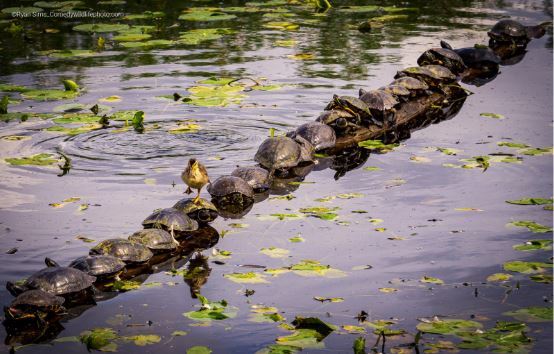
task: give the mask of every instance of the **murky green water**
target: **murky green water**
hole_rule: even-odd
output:
[[[543,148],[552,146],[552,34],[530,42],[525,56],[515,65],[503,66],[497,78],[482,87],[466,86],[474,93],[454,118],[412,133],[395,151],[371,155],[364,164],[335,181],[335,172],[323,161],[298,185],[290,187],[293,200],[270,198],[254,205],[251,211],[240,220],[218,218],[212,225],[221,235],[218,244],[201,252],[207,259],[196,282],[166,273],[171,263],[139,279],[153,285],[114,295],[92,306],[73,309],[74,316],[42,336],[46,344],[21,347],[17,352],[86,352],[86,346],[65,339],[99,327],[111,327],[121,336],[148,334],[160,336],[160,342],[139,347],[131,341],[116,340],[119,352],[184,352],[192,346],[207,346],[217,353],[252,353],[275,343],[276,338],[292,334],[275,322],[253,322],[252,305],[275,306],[288,324],[297,316],[316,317],[340,327],[307,352],[351,352],[354,339],[365,336],[368,351],[378,338],[367,321],[392,320],[391,329],[404,329],[405,335],[387,337],[385,352],[416,351],[402,344],[413,343],[420,319],[447,318],[479,321],[487,332],[499,321],[525,322],[530,343],[517,349],[540,353],[552,352],[552,322],[510,317],[506,312],[532,307],[552,307],[552,285],[530,280],[531,275],[503,270],[504,263],[517,260],[552,263],[551,250],[517,251],[513,246],[533,239],[552,239],[552,232],[534,233],[507,223],[526,219],[551,227],[553,213],[538,205],[513,205],[505,201],[531,197],[552,198],[552,154],[537,156],[523,154],[526,150],[497,145],[503,141]],[[61,79],[74,79],[85,92],[74,100],[42,102],[27,100],[8,106],[9,112],[53,113],[61,103],[104,104],[112,111],[143,110],[146,114],[144,135],[124,128],[124,121],[112,121],[109,127],[71,136],[45,130],[57,124],[48,118],[0,123],[0,224],[0,303],[6,306],[13,298],[4,288],[5,281],[23,278],[42,268],[45,255],[65,264],[87,253],[92,244],[75,238],[80,235],[97,241],[114,237],[124,237],[141,228],[140,223],[153,209],[171,206],[184,195],[179,175],[189,157],[195,156],[205,163],[213,180],[240,165],[252,165],[255,152],[272,127],[281,133],[315,118],[334,94],[355,94],[359,88],[377,88],[390,82],[397,69],[415,65],[418,55],[444,38],[456,48],[487,42],[486,31],[502,16],[533,24],[552,19],[551,2],[533,1],[408,1],[401,4],[411,10],[391,13],[403,15],[364,35],[356,30],[356,24],[376,13],[353,13],[337,7],[322,15],[298,5],[254,7],[255,12],[232,12],[238,17],[225,21],[188,21],[176,19],[187,6],[243,6],[245,2],[168,1],[155,4],[96,5],[94,1],[84,1],[91,9],[136,14],[147,10],[165,12],[161,20],[111,20],[115,23],[157,26],[150,39],[179,40],[181,33],[192,29],[229,28],[220,38],[195,44],[172,43],[166,46],[126,49],[111,39],[116,33],[94,34],[72,31],[73,26],[93,20],[22,19],[23,33],[13,28],[11,22],[0,21],[0,83],[62,89]],[[280,85],[279,90],[246,90],[225,106],[196,106],[161,97],[177,93],[187,97],[200,80],[212,77],[251,77],[265,85]],[[182,315],[199,308],[200,302],[190,296],[190,283],[211,301],[226,300],[237,316],[222,321],[198,322]],[[72,167],[62,178],[58,166],[14,166],[4,162],[6,158],[28,156],[40,153],[64,154],[71,159]],[[315,274],[292,272],[277,275],[239,265],[260,265],[270,269],[286,267],[311,259],[340,271]],[[494,160],[487,170],[444,167],[467,163],[459,160],[501,152],[523,158],[515,164]],[[460,336],[424,333],[419,342],[419,351],[429,350],[440,341],[462,342]],[[304,216],[298,209],[315,206],[333,208],[338,215],[333,221]],[[237,284],[224,275],[251,272],[263,277],[264,283]],[[43,50],[93,50],[90,56],[61,58],[57,54]],[[293,31],[268,28],[268,22],[287,22],[298,25]],[[399,5],[393,1],[350,1],[347,5]],[[199,129],[175,135],[171,130],[193,122]],[[513,277],[505,282],[486,281],[494,273],[507,273]],[[2,8],[33,4],[28,1],[2,1]],[[275,259],[260,251],[272,247],[283,249]],[[106,39],[105,50],[94,53],[99,35]],[[424,276],[442,279],[443,285],[420,282]],[[350,334],[344,326],[362,326],[362,333]],[[343,298],[343,302],[315,301],[314,297]],[[79,201],[51,207],[69,197],[80,197]],[[104,103],[98,99],[118,95],[121,101]],[[270,214],[292,214],[303,217],[277,219]],[[504,115],[504,120],[479,115],[486,112]],[[455,156],[441,153],[437,148],[457,149]],[[367,313],[366,325],[355,319],[363,310]],[[14,135],[28,137],[17,142],[5,138]],[[228,257],[217,256],[218,251],[231,251]],[[183,259],[172,266],[186,269]],[[289,240],[300,234],[302,243]],[[187,331],[187,335],[171,335],[176,331]],[[492,352],[494,345],[479,351]],[[16,246],[15,254],[4,253]],[[246,289],[256,291],[245,297]],[[540,274],[551,275],[551,268]]]

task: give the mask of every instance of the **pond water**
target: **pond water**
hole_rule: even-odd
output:
[[[205,346],[217,353],[252,353],[267,348],[286,353],[285,347],[272,347],[278,339],[292,334],[286,327],[297,316],[318,318],[338,327],[321,341],[308,338],[300,342],[278,341],[303,347],[305,352],[351,352],[355,339],[365,337],[367,352],[378,339],[382,319],[391,330],[405,330],[402,335],[387,336],[375,350],[395,353],[457,350],[463,335],[423,333],[416,349],[411,346],[421,325],[452,319],[477,321],[481,326],[466,352],[517,351],[552,353],[552,248],[524,251],[512,247],[533,240],[552,240],[552,212],[543,205],[511,205],[508,200],[552,197],[552,32],[530,42],[522,60],[501,67],[500,75],[483,86],[464,86],[472,92],[455,118],[415,131],[394,150],[383,154],[372,153],[360,166],[339,177],[324,158],[300,184],[287,185],[253,207],[240,219],[219,218],[211,224],[219,234],[219,242],[201,244],[194,260],[176,259],[138,278],[144,285],[132,291],[108,294],[96,304],[72,309],[72,315],[43,333],[15,339],[0,325],[4,353],[14,346],[20,353],[62,352],[85,353],[88,349],[75,338],[94,328],[112,328],[118,335],[105,350],[181,353],[195,346]],[[184,196],[180,173],[191,156],[204,162],[213,181],[238,166],[252,165],[255,152],[273,127],[278,135],[317,117],[334,94],[356,95],[359,88],[374,89],[389,83],[398,69],[415,65],[420,53],[446,39],[455,48],[488,43],[487,30],[504,16],[532,25],[552,19],[552,1],[345,1],[324,13],[315,13],[310,7],[278,1],[260,3],[200,1],[173,1],[102,3],[83,1],[85,7],[110,13],[141,14],[145,11],[162,11],[163,17],[140,19],[99,19],[13,18],[5,13],[0,23],[0,83],[43,89],[63,89],[62,79],[74,80],[84,92],[76,98],[58,101],[23,100],[17,92],[4,93],[13,99],[7,111],[28,113],[31,118],[0,122],[0,304],[6,306],[14,299],[4,288],[6,281],[24,278],[43,267],[46,255],[65,265],[87,252],[95,242],[114,237],[126,237],[141,228],[141,221],[155,209],[169,207]],[[119,119],[105,129],[86,128],[80,134],[63,128],[84,127],[33,117],[31,113],[57,113],[67,104],[100,105],[101,112],[145,111],[145,133],[139,134]],[[72,30],[73,26],[95,22],[155,26],[134,32],[170,42],[147,46],[115,40],[116,32],[95,33]],[[229,319],[200,322],[182,314],[200,309],[200,300],[191,296],[191,287],[211,301],[226,300]],[[56,163],[45,166],[15,165],[5,159],[41,154],[69,157],[72,166],[64,172]],[[215,21],[179,19],[186,7],[233,7],[223,12],[237,17]],[[200,81],[212,78],[254,78],[241,81],[236,92],[221,92],[216,85]],[[307,264],[308,259],[332,268],[315,271],[266,271]],[[491,158],[489,168],[454,168],[469,163],[459,160],[486,155]],[[338,216],[326,220],[298,211],[310,207],[325,207]],[[356,25],[367,18],[389,15],[368,33],[359,32]],[[524,273],[509,270],[512,261],[545,263]],[[508,223],[524,220],[546,226],[540,234]],[[259,283],[236,283],[229,274],[252,272]],[[493,332],[497,321],[517,322],[518,331]],[[33,1],[2,1],[2,7],[32,6]],[[264,310],[281,316],[255,316],[258,305],[277,308]],[[399,6],[383,11],[340,6]],[[509,279],[499,282],[486,278],[495,273],[509,274]],[[187,103],[173,101],[173,93],[192,99]],[[522,143],[530,147],[511,147],[499,142]],[[198,34],[217,37],[196,43]],[[105,39],[104,50],[97,51],[99,36]],[[500,120],[480,113],[502,114]],[[356,318],[363,312],[368,316],[364,323]],[[134,341],[127,338],[141,335],[151,335]],[[34,340],[43,343],[22,345]]]

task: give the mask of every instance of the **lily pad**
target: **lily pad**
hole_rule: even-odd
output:
[[[135,42],[140,41],[151,38],[151,34],[135,33],[128,33],[124,34],[121,34],[113,37],[112,39],[119,42]]]
[[[228,318],[232,318],[236,316],[236,309],[233,307],[229,307],[227,302],[223,300],[217,302],[213,302],[209,301],[204,297],[200,295],[197,295],[202,305],[200,310],[183,313],[183,316],[195,320],[200,321],[223,320]]]
[[[304,238],[299,235],[301,234],[297,235],[291,238],[289,238],[289,242],[294,243],[298,243],[305,242],[305,239]]]
[[[332,212],[341,209],[338,207],[331,208],[323,207],[306,207],[308,208],[303,208],[299,209],[299,212],[315,217],[319,218],[323,220],[333,220],[338,217],[338,214]]]
[[[548,227],[537,223],[533,221],[525,220],[521,221],[517,221],[511,222],[506,225],[509,225],[519,227],[525,227],[530,231],[534,233],[546,233],[551,232],[554,230],[550,227]]]
[[[285,21],[272,21],[264,24],[263,27],[270,29],[280,30],[287,31],[292,31],[297,30],[300,26],[297,24]]]
[[[78,49],[68,49],[64,50],[53,50],[41,51],[36,54],[47,56],[53,58],[63,59],[77,57],[87,57],[98,56],[100,53],[92,50]]]
[[[347,275],[345,273],[337,269],[331,268],[331,265],[324,265],[317,261],[313,260],[303,260],[289,267],[289,269],[298,275],[311,277],[310,276],[336,277],[343,277]]]
[[[535,156],[539,156],[553,153],[553,149],[552,147],[549,147],[545,148],[530,148],[522,150],[519,151],[524,155]]]
[[[532,281],[540,283],[550,284],[553,282],[553,278],[552,274],[535,274],[537,275],[532,275],[529,277]]]
[[[46,89],[42,90],[29,90],[22,93],[22,97],[27,99],[39,101],[47,101],[58,100],[71,99],[76,97],[80,94],[76,91],[72,91],[51,89]]]
[[[47,166],[52,165],[58,162],[58,160],[53,154],[45,153],[37,154],[25,157],[13,158],[6,158],[5,160],[8,164],[16,166],[26,165],[43,166]]]
[[[278,313],[278,309],[274,307],[270,307],[259,305],[253,305],[251,308],[252,315],[250,316],[249,320],[253,322],[262,323],[266,322],[268,323],[281,322],[286,321],[284,317]]]
[[[155,39],[157,40],[153,40],[138,42],[122,42],[121,41],[120,46],[131,49],[134,48],[142,48],[163,46],[167,46],[175,44],[176,42],[171,40],[159,39]]]
[[[291,334],[287,336],[278,337],[275,341],[279,344],[284,344],[290,346],[297,347],[303,349],[320,349],[324,348],[324,343],[320,341],[325,337],[317,331],[312,329],[298,329]]]
[[[490,113],[486,112],[484,113],[480,113],[480,116],[485,117],[497,119],[504,119],[505,117],[504,115],[495,113]]]
[[[437,334],[454,335],[465,332],[469,332],[477,330],[482,328],[482,324],[474,321],[458,319],[438,319],[438,318],[433,321],[428,323],[419,323],[416,328],[421,332]]]
[[[325,297],[315,296],[313,299],[317,301],[324,302],[338,303],[344,301],[344,298],[340,297],[335,297],[329,298]]]
[[[261,248],[260,253],[264,254],[272,258],[283,258],[288,256],[290,252],[290,251],[285,249],[274,247],[271,247],[267,248]]]
[[[520,149],[529,147],[529,145],[522,143],[511,142],[507,142],[501,141],[502,142],[497,142],[497,145],[503,147],[516,148]]]
[[[118,338],[118,336],[114,329],[108,328],[96,328],[89,331],[85,331],[80,334],[80,341],[85,344],[88,350],[97,350],[107,352],[113,352],[117,351],[117,344],[113,342]]]
[[[531,240],[526,242],[522,244],[514,245],[513,247],[515,250],[522,251],[545,250],[552,250],[552,243],[553,241],[549,239],[540,239],[538,240]]]
[[[231,14],[227,14],[222,12],[210,11],[201,11],[197,11],[185,12],[178,17],[178,19],[188,21],[226,21],[235,19],[238,16]]]
[[[515,318],[520,321],[527,322],[551,322],[553,318],[553,311],[552,307],[527,307],[529,308],[524,308],[513,311],[503,313],[503,315],[510,316]]]
[[[253,284],[262,283],[269,283],[262,274],[252,272],[248,272],[246,273],[235,273],[225,274],[224,277],[234,282],[239,283]]]
[[[212,350],[209,348],[205,346],[194,346],[192,347],[187,349],[186,354],[208,354],[212,353]]]
[[[382,141],[378,140],[364,140],[366,141],[359,142],[358,145],[359,147],[363,147],[367,149],[373,150],[377,150],[382,153],[391,151],[395,148],[399,146],[398,144],[384,144]]]
[[[551,263],[536,262],[514,261],[506,262],[503,266],[504,270],[509,271],[527,274],[531,274],[542,273],[546,271],[545,267],[546,268],[553,268],[553,264]]]
[[[98,33],[117,32],[129,29],[129,26],[125,24],[121,24],[99,23],[94,24],[82,24],[74,26],[72,30],[82,32]]]
[[[141,284],[139,281],[125,280],[117,280],[112,283],[106,285],[111,287],[114,290],[122,291],[126,291],[135,290],[140,288]]]
[[[132,341],[135,345],[140,346],[144,346],[158,343],[161,341],[161,337],[159,335],[149,334],[146,335],[142,334],[143,335],[138,335],[121,337],[123,340]]]
[[[179,43],[191,45],[196,45],[203,42],[218,39],[223,37],[223,35],[232,33],[232,31],[228,29],[224,28],[208,28],[206,29],[195,29],[184,32],[181,33]]]
[[[429,276],[423,276],[420,280],[420,282],[427,283],[443,285],[444,283],[444,281],[438,278],[433,277]]]
[[[513,276],[511,274],[503,273],[496,273],[487,277],[487,282],[502,282],[510,280]]]
[[[43,11],[43,9],[39,7],[26,7],[20,6],[22,7],[10,7],[2,9],[1,12],[5,14],[10,14],[19,12],[20,13],[25,14],[29,14],[41,12]]]
[[[507,200],[506,202],[510,204],[523,205],[543,205],[550,204],[554,203],[552,198],[521,198],[523,199],[515,200]]]
[[[103,128],[103,125],[95,123],[97,124],[87,124],[75,127],[55,125],[45,129],[45,131],[62,133],[71,136],[73,136],[89,132],[95,130]]]

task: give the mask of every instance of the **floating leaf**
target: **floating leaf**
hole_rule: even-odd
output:
[[[129,26],[125,24],[119,24],[99,23],[94,24],[81,24],[73,27],[73,30],[76,31],[96,33],[117,32],[129,29]]]
[[[283,258],[288,256],[290,252],[290,251],[285,249],[274,247],[271,247],[267,248],[261,248],[260,253],[264,254],[272,258]]]
[[[139,33],[124,33],[126,34],[121,34],[113,37],[112,39],[119,42],[132,42],[143,41],[143,40],[151,38],[151,34]]]
[[[503,315],[514,317],[518,320],[525,322],[551,322],[553,318],[553,311],[552,307],[527,307],[529,308],[524,308],[513,311],[503,313]]]
[[[96,350],[108,352],[113,352],[117,351],[117,345],[112,341],[117,340],[118,336],[114,330],[110,328],[96,328],[89,331],[85,331],[81,333],[79,338],[82,343],[85,344],[88,350]]]
[[[295,236],[291,238],[289,238],[289,241],[293,243],[298,243],[305,242],[305,239],[298,234],[298,235]]]
[[[366,331],[364,327],[351,325],[343,325],[342,328],[346,331],[350,333],[358,334],[361,333],[365,333]]]
[[[434,318],[436,319],[428,323],[419,323],[416,328],[420,331],[427,333],[451,335],[456,335],[462,332],[469,332],[477,330],[482,328],[482,325],[479,323],[474,321],[458,319],[442,319]]]
[[[181,32],[179,43],[191,45],[196,45],[203,42],[218,39],[223,37],[223,35],[232,33],[232,31],[228,29],[222,28],[208,28],[206,29],[195,29],[184,32]]]
[[[133,341],[135,345],[140,346],[144,346],[158,343],[161,341],[161,337],[158,335],[148,334],[146,335],[138,335],[121,337],[122,339],[130,341]]]
[[[319,262],[314,260],[303,260],[298,263],[293,265],[288,268],[296,274],[303,276],[314,276],[337,277],[342,277],[346,275],[345,273],[339,270],[330,267],[330,265],[323,265]]]
[[[385,232],[387,229],[383,227],[379,227],[381,228],[375,228],[374,230],[378,232]]]
[[[427,276],[423,276],[420,280],[420,282],[427,283],[443,285],[444,283],[444,281],[438,278]]]
[[[197,296],[201,302],[202,306],[200,310],[183,313],[183,316],[194,320],[203,321],[220,320],[224,320],[228,318],[232,318],[236,316],[236,308],[229,307],[226,301],[222,300],[217,302],[213,302],[198,294]]]
[[[529,145],[522,143],[509,142],[505,142],[501,141],[503,142],[497,142],[497,145],[503,147],[518,148],[520,149],[529,147]]]
[[[69,91],[76,92],[79,90],[79,86],[72,80],[66,79],[67,80],[63,80],[62,82],[64,86],[65,91]]]
[[[286,56],[290,59],[297,60],[308,60],[316,58],[314,57],[316,56],[312,53],[297,53],[299,54],[294,54],[288,55]]]
[[[298,42],[299,41],[293,40],[277,40],[274,42],[274,46],[283,47],[294,47]]]
[[[177,42],[171,40],[159,39],[154,39],[156,40],[152,40],[137,42],[122,42],[121,41],[120,46],[131,49],[135,48],[139,48],[139,49],[143,48],[154,47],[160,47],[173,45]]]
[[[485,117],[497,119],[502,119],[506,118],[501,114],[491,113],[480,113],[480,116]]]
[[[341,209],[338,207],[331,208],[321,207],[306,207],[308,208],[303,208],[299,209],[299,212],[315,217],[325,220],[333,220],[338,217],[338,214],[332,212]]]
[[[544,233],[551,232],[554,230],[550,227],[544,226],[533,221],[524,220],[522,221],[517,221],[511,222],[506,225],[509,225],[519,227],[525,227],[530,231],[534,233]]]
[[[539,240],[531,240],[526,242],[522,244],[514,245],[513,247],[515,250],[522,251],[545,250],[552,250],[552,243],[553,241],[549,239],[541,239]]]
[[[26,165],[45,166],[51,165],[57,163],[58,159],[54,158],[54,154],[45,153],[37,154],[25,157],[15,158],[6,158],[5,160],[8,164],[16,166]]]
[[[553,153],[553,149],[552,147],[549,147],[545,148],[530,148],[519,151],[524,155],[535,156],[538,156],[547,154],[551,154]]]
[[[431,162],[431,159],[427,158],[428,157],[415,156],[411,156],[409,160],[415,163],[427,163]]]
[[[482,212],[483,210],[481,209],[469,207],[466,207],[462,208],[456,208],[453,210],[460,211],[465,211],[478,212]]]
[[[506,202],[510,204],[523,205],[539,205],[552,204],[554,199],[550,198],[521,198],[523,199],[515,200],[507,200]]]
[[[394,288],[387,287],[383,287],[378,289],[380,292],[387,293],[393,293],[398,291],[398,289]]]
[[[203,11],[197,10],[193,11],[187,12],[179,16],[178,19],[188,21],[220,21],[233,20],[238,16],[231,14],[227,14],[222,12],[208,11]]]
[[[184,336],[188,334],[188,332],[186,331],[180,330],[176,330],[172,332],[171,335],[172,336],[176,337],[180,336]]]
[[[287,31],[293,31],[298,29],[299,25],[297,24],[285,21],[272,21],[264,24],[263,27],[270,29],[280,30]]]
[[[304,349],[310,348],[313,349],[319,349],[324,348],[324,344],[320,341],[325,337],[317,331],[312,329],[299,329],[294,331],[291,335],[279,337],[275,340],[279,344],[283,344]]]
[[[234,282],[239,283],[253,284],[264,283],[269,283],[265,278],[265,276],[261,274],[252,272],[248,272],[246,273],[236,273],[224,274],[224,277]]]
[[[363,147],[367,149],[374,150],[379,150],[379,151],[384,153],[385,152],[391,151],[395,148],[399,146],[398,144],[384,144],[382,141],[378,140],[364,140],[366,141],[359,142],[358,145],[359,147]]]
[[[110,286],[114,290],[122,291],[126,291],[135,290],[140,288],[141,284],[139,281],[125,280],[116,280],[115,282],[105,285]]]
[[[283,213],[275,213],[267,216],[259,216],[258,219],[261,220],[276,220],[274,219],[281,220],[285,220],[289,219],[293,220],[297,219],[301,219],[305,217],[303,214]]]
[[[186,354],[208,354],[212,353],[212,350],[209,348],[205,346],[194,346],[192,347],[187,349]]]
[[[278,196],[270,197],[269,200],[291,200],[295,198],[297,198],[292,194],[286,194],[288,195]]]
[[[66,99],[70,99],[74,98],[78,96],[78,91],[72,91],[49,89],[45,89],[43,90],[30,90],[26,91],[21,94],[24,98],[32,100],[41,101],[61,100]]]
[[[512,277],[512,275],[505,273],[496,273],[487,277],[486,280],[489,282],[502,282],[510,280]]]
[[[174,134],[194,133],[201,129],[201,126],[197,124],[193,123],[179,123],[177,127],[176,128],[172,128],[168,130],[169,133]]]
[[[553,276],[550,274],[539,274],[535,275],[531,275],[529,278],[534,281],[539,283],[543,283],[550,284],[553,282]]]
[[[527,274],[543,273],[546,269],[544,268],[551,268],[553,267],[552,263],[535,262],[515,261],[506,262],[503,266],[504,270],[509,271]]]
[[[449,148],[446,148],[436,147],[436,150],[444,154],[449,155],[457,155],[461,150]]]
[[[121,97],[116,95],[111,95],[113,96],[110,96],[102,98],[99,99],[100,102],[105,102],[110,103],[115,102],[119,102],[123,99]]]
[[[377,225],[382,223],[385,221],[382,219],[374,218],[370,218],[372,219],[367,220],[371,223],[375,225]]]
[[[13,135],[10,135],[2,137],[2,140],[7,141],[12,141],[10,142],[16,141],[20,141],[29,140],[32,138],[29,136]]]
[[[376,171],[383,170],[379,167],[375,166],[368,166],[363,168],[365,169],[363,170],[370,171]]]
[[[260,305],[252,305],[251,310],[254,313],[250,316],[249,320],[253,322],[264,323],[262,322],[267,322],[271,323],[276,322],[281,322],[286,321],[284,317],[278,313],[278,309],[274,307],[268,307]]]

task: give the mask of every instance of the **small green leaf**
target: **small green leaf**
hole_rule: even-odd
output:
[[[513,247],[515,250],[522,251],[545,250],[552,250],[552,240],[548,239],[542,239],[538,240],[531,240],[526,242],[522,244],[514,245]]]
[[[391,151],[395,148],[399,146],[399,144],[384,144],[382,141],[378,140],[367,140],[358,143],[358,147],[363,147],[367,149],[374,150],[378,150],[381,152],[386,152]]]
[[[506,225],[509,225],[519,227],[525,227],[530,231],[534,233],[546,233],[551,232],[554,230],[550,227],[544,226],[533,221],[525,220],[521,221],[517,221],[511,222]]]
[[[513,276],[509,274],[505,273],[496,273],[489,276],[488,276],[486,280],[489,282],[502,282],[510,280]]]
[[[477,330],[482,328],[482,325],[479,323],[474,321],[458,319],[436,319],[429,323],[419,323],[416,328],[421,332],[437,334],[456,335],[462,332],[468,332]]]
[[[527,307],[529,308],[524,308],[513,311],[503,313],[503,315],[514,317],[518,320],[525,322],[551,322],[553,318],[553,311],[552,307]]]
[[[144,346],[158,343],[161,341],[161,337],[158,335],[146,334],[148,335],[139,335],[122,337],[122,339],[130,341],[133,341],[135,345],[140,346]]]
[[[76,92],[79,90],[79,86],[73,81],[68,79],[62,81],[63,85],[64,85],[65,91],[69,91]]]
[[[354,341],[353,346],[353,350],[354,354],[366,354],[365,347],[366,342],[364,337],[359,337]]]
[[[187,348],[186,354],[208,354],[212,353],[212,350],[209,348],[205,346],[194,346],[188,349]]]
[[[504,119],[505,117],[503,115],[495,113],[480,113],[480,116],[485,117],[497,119]]]
[[[427,283],[443,285],[444,283],[444,281],[438,278],[427,276],[423,276],[420,280],[420,282]]]
[[[186,331],[180,330],[176,330],[172,332],[171,335],[172,336],[176,337],[180,336],[184,336],[188,334],[188,332]]]
[[[523,205],[541,205],[552,204],[554,199],[550,198],[521,198],[523,199],[515,200],[507,200],[506,202],[510,204]]]
[[[80,334],[80,341],[85,344],[88,350],[95,350],[111,352],[115,352],[117,349],[117,345],[112,341],[117,340],[118,336],[114,329],[108,328],[96,328],[89,331],[85,331]]]
[[[553,281],[553,276],[550,274],[537,274],[535,275],[531,275],[529,278],[533,281],[540,283],[551,284]]]
[[[552,268],[553,264],[551,263],[533,262],[515,261],[506,262],[503,266],[504,270],[509,271],[527,274],[532,274],[541,273],[545,272],[546,268]]]
[[[45,166],[51,165],[57,163],[59,159],[55,159],[53,154],[43,153],[25,157],[15,158],[6,158],[5,160],[8,164],[16,166],[26,165]]]
[[[272,258],[283,258],[288,256],[290,252],[290,251],[285,249],[274,247],[271,247],[267,248],[261,248],[260,253],[264,254]]]
[[[239,283],[253,284],[260,283],[270,283],[265,279],[264,275],[252,272],[249,272],[245,273],[236,273],[224,274],[224,277],[234,282]]]

